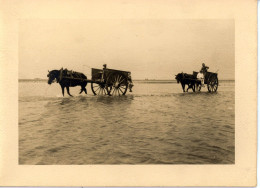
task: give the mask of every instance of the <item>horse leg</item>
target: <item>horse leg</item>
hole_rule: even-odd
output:
[[[88,82],[84,83],[83,88],[83,89],[85,93],[86,95],[87,93],[87,88],[86,90],[87,83]]]
[[[65,87],[61,86],[63,97],[64,95],[64,88]]]
[[[87,81],[84,85],[84,91],[86,95],[87,93],[87,88],[86,90],[87,83]]]
[[[194,93],[195,91],[195,82],[192,86],[192,89]]]
[[[68,95],[72,97],[73,97],[70,93],[69,88],[70,87],[66,87]]]
[[[185,91],[185,84],[182,83],[182,87],[184,93]]]
[[[188,91],[191,87],[190,83],[189,85],[188,83],[187,93]]]
[[[88,84],[84,84],[82,85],[81,86],[81,90],[79,94],[81,94],[84,90],[85,94],[87,94],[86,85]]]
[[[83,87],[82,87],[79,94],[81,94],[83,91],[84,90]]]

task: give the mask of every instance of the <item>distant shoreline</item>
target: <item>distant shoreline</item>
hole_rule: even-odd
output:
[[[173,79],[174,80],[157,80],[153,79],[149,80],[143,80],[137,79],[139,80],[133,80],[133,82],[140,83],[177,83],[177,81]],[[18,82],[46,82],[49,80],[47,79],[40,79],[36,78],[38,79],[18,79]],[[218,80],[221,82],[235,82],[235,80]]]

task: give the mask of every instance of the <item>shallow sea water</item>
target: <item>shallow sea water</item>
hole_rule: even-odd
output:
[[[126,96],[117,97],[101,96],[94,96],[88,84],[88,95],[83,94],[79,95],[80,87],[71,88],[71,93],[75,97],[62,96],[60,86],[56,84],[49,85],[45,82],[19,82],[19,164],[33,164],[44,165],[59,164],[63,165],[98,164],[234,164],[235,160],[235,82],[221,82],[217,93],[208,93],[206,88],[202,88],[202,92],[194,93],[182,93],[181,86],[175,83],[144,83],[136,82],[132,93],[127,92]]]

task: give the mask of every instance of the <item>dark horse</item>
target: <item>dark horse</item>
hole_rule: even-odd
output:
[[[61,69],[62,70],[53,70],[48,72],[50,73],[46,76],[49,77],[48,82],[48,84],[52,84],[56,79],[56,82],[60,84],[62,91],[63,97],[64,95],[64,88],[66,87],[68,95],[71,96],[69,89],[69,87],[81,86],[80,94],[84,91],[87,95],[87,91],[86,88],[87,82],[84,80],[81,79],[87,79],[87,78],[83,73],[68,71],[66,68],[65,70]]]
[[[184,93],[185,91],[185,85],[188,85],[187,91],[187,93],[189,89],[190,89],[194,90],[192,91],[195,92],[195,85],[199,83],[198,82],[196,79],[196,76],[191,74],[184,73],[180,73],[178,74],[177,74],[175,78],[177,81],[177,83],[181,83],[183,91]]]

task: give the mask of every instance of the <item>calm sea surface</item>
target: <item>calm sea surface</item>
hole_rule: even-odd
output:
[[[133,93],[127,92],[127,96],[115,97],[101,97],[93,95],[89,85],[87,86],[88,95],[83,94],[79,95],[80,87],[71,88],[71,93],[75,97],[62,96],[60,86],[55,83],[50,86],[45,82],[19,82],[19,164],[37,164],[41,165],[60,164],[64,165],[75,164],[232,164],[235,160],[235,82],[221,82],[217,93],[208,93],[206,88],[202,88],[202,93],[182,93],[181,85],[174,83],[134,83]]]

